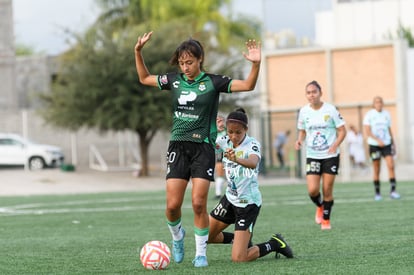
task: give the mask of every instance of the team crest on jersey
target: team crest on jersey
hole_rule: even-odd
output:
[[[243,158],[244,152],[242,151],[237,151],[236,154],[236,158]]]
[[[168,83],[168,80],[167,75],[163,75],[159,77],[160,81],[160,83],[164,85]]]
[[[204,82],[202,82],[199,84],[199,88],[197,88],[201,91],[202,91],[206,90],[206,86]]]
[[[326,122],[330,119],[330,115],[326,114],[328,115],[324,115],[324,121]]]

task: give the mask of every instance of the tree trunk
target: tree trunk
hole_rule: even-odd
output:
[[[149,176],[149,160],[148,153],[150,144],[157,131],[157,130],[148,130],[141,131],[137,130],[136,133],[138,134],[140,151],[141,161],[141,169],[139,175],[140,176],[145,177]]]
[[[139,133],[138,132],[139,142],[140,151],[141,161],[141,169],[139,175],[139,176],[144,177],[150,176],[149,175],[149,165],[148,154],[149,142],[147,142],[146,137],[146,136]]]

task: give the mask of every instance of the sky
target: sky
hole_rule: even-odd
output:
[[[64,33],[64,29],[68,29],[75,32],[81,32],[93,23],[99,14],[99,10],[96,6],[94,0],[12,0],[13,6],[14,30],[16,43],[28,46],[37,52],[41,52],[50,55],[56,55],[66,50],[69,46],[67,39],[68,38]],[[236,14],[245,14],[245,15],[264,19],[265,23],[265,30],[274,32],[289,29],[294,31],[298,37],[306,36],[312,38],[314,37],[314,11],[331,9],[331,0],[233,0],[233,12]]]

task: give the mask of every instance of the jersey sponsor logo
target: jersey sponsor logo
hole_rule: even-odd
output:
[[[190,102],[194,101],[197,97],[197,94],[195,92],[191,91],[182,91],[180,97],[178,99],[179,104],[181,105],[185,105],[189,102]]]
[[[200,117],[197,115],[196,115],[184,113],[177,111],[175,112],[174,113],[175,117],[178,118],[188,120],[196,120]]]
[[[164,85],[168,83],[168,80],[167,75],[163,75],[159,77],[160,82],[163,86]]]

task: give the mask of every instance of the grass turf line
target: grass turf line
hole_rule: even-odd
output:
[[[332,231],[322,231],[314,222],[314,207],[308,198],[304,184],[261,187],[263,198],[263,206],[255,228],[253,242],[261,242],[268,239],[273,232],[281,232],[295,253],[295,259],[274,259],[274,253],[250,263],[232,263],[230,259],[231,245],[208,245],[208,268],[195,269],[191,263],[195,250],[194,243],[190,192],[187,193],[183,207],[183,223],[188,232],[185,242],[186,255],[183,263],[179,264],[172,262],[164,274],[252,274],[257,272],[267,274],[414,274],[412,255],[414,255],[414,235],[412,207],[414,199],[414,190],[411,182],[398,182],[398,190],[403,198],[399,200],[391,200],[386,195],[389,187],[385,182],[382,186],[384,200],[379,202],[374,201],[372,183],[357,183],[335,184],[335,203],[331,219]],[[139,262],[139,248],[149,240],[160,240],[170,245],[171,238],[165,223],[164,209],[165,193],[161,191],[140,193],[106,193],[102,194],[12,197],[0,197],[0,241],[1,245],[0,274],[147,274]],[[217,200],[212,199],[214,192],[210,192],[208,209],[212,209]]]

